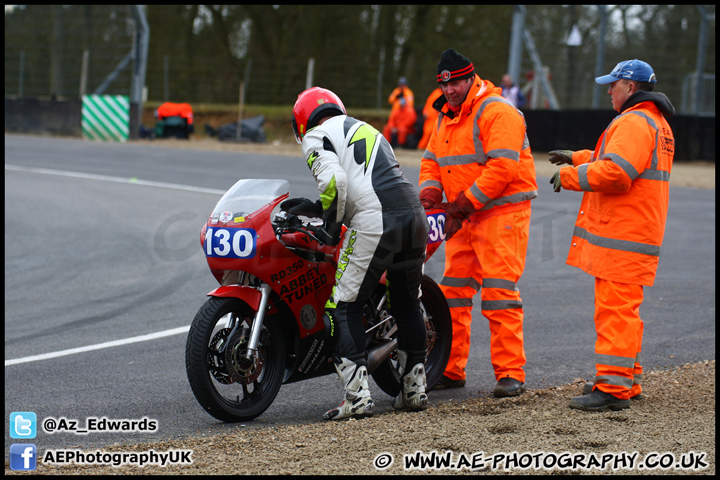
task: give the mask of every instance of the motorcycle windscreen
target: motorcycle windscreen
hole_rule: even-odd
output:
[[[236,218],[246,216],[256,211],[281,196],[290,192],[290,185],[287,180],[279,179],[241,179],[234,184],[223,196],[216,205],[210,218],[217,219],[223,216],[231,215]]]

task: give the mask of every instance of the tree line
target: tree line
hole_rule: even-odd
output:
[[[480,76],[497,83],[507,70],[514,6],[496,5],[147,5],[145,14],[151,31],[146,82],[150,99],[193,102],[236,103],[241,82],[246,82],[246,102],[257,104],[290,104],[305,87],[309,59],[314,59],[313,83],[333,89],[352,106],[370,108],[384,102],[400,76],[406,77],[420,103],[435,86],[436,65],[443,50],[452,47],[472,59]],[[88,87],[92,91],[133,46],[132,22],[125,6],[91,5],[36,6],[28,5],[5,10],[6,96],[17,89],[19,50],[24,50],[25,83],[37,81],[39,90],[69,96],[77,91],[83,50],[89,50],[92,75]],[[679,96],[682,79],[696,67],[700,16],[695,5],[620,5],[609,7],[604,67],[608,72],[620,59],[641,58],[654,66],[665,91]],[[581,106],[570,95],[588,95],[587,84],[594,73],[600,18],[597,6],[571,5],[562,6],[528,5],[525,27],[533,36],[543,63],[550,67],[561,104]],[[712,15],[706,71],[714,73],[714,7],[704,6]],[[566,39],[575,24],[581,33],[582,45],[570,49]],[[130,65],[112,88],[128,91]],[[523,75],[534,68],[525,48],[522,67]]]

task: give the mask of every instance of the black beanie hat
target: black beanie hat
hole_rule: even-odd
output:
[[[437,83],[443,83],[473,77],[474,75],[474,67],[471,61],[466,57],[460,54],[455,50],[451,48],[443,52],[440,61],[437,66]]]

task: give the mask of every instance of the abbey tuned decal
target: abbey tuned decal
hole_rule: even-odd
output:
[[[317,266],[309,268],[306,272],[301,274],[296,278],[284,283],[281,288],[280,294],[287,303],[290,304],[294,301],[301,299],[326,285],[328,280],[326,274],[320,273],[319,268]]]

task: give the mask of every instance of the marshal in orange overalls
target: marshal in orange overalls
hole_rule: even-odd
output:
[[[482,315],[488,319],[491,335],[491,358],[496,378],[509,377],[525,382],[524,366],[526,362],[523,335],[523,306],[517,284],[524,270],[530,223],[530,201],[538,195],[534,164],[526,134],[526,127],[522,114],[501,96],[501,89],[476,75],[459,113],[454,113],[445,104],[440,111],[440,119],[422,158],[419,189],[438,188],[451,203],[463,191],[476,210],[453,237],[445,242],[446,258],[444,276],[440,285],[448,301],[453,323],[453,345],[445,375],[452,380],[465,380],[470,344],[473,298],[480,291]]]
[[[655,278],[668,210],[670,175],[674,152],[673,134],[663,114],[674,110],[665,96],[658,93],[638,92],[635,102],[614,119],[600,138],[594,151],[584,150],[574,152],[572,158],[574,166],[559,169],[563,189],[585,191],[576,222],[567,264],[577,267],[595,277],[595,321],[597,336],[595,347],[597,373],[594,383],[595,387],[624,400],[641,394],[642,367],[640,361],[643,327],[639,311],[643,298],[643,286],[652,286]]]

